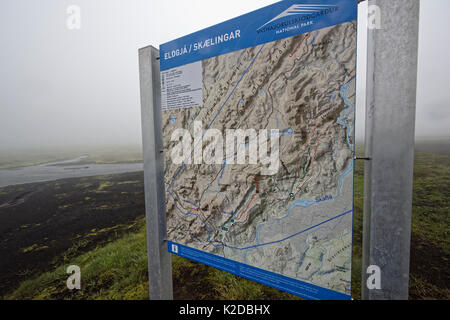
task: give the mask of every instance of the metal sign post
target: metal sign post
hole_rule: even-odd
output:
[[[363,271],[368,270],[369,266],[377,266],[381,271],[381,288],[370,290],[367,285],[368,275],[363,272],[363,299],[376,300],[408,300],[409,284],[410,252],[415,133],[416,92],[417,80],[419,19],[420,0],[370,0],[368,6],[377,5],[381,16],[381,30],[369,30],[368,37],[367,113],[366,118],[366,156],[372,160],[366,163],[365,180],[365,194],[363,248]]]
[[[172,269],[171,256],[168,251],[166,229],[166,218],[164,176],[164,165],[161,112],[161,91],[160,74],[159,51],[153,47],[147,47],[139,50],[139,57],[141,92],[142,123],[145,184],[146,216],[150,295],[151,300],[173,300]]]

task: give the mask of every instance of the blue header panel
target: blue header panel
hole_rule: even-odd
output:
[[[167,43],[160,46],[161,66],[162,71],[239,50],[282,39],[343,23],[357,19],[357,0],[285,0],[255,11]]]

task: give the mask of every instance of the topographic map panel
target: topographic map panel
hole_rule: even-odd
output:
[[[339,299],[351,296],[353,196],[354,178],[354,126],[355,108],[357,23],[353,20],[344,23],[288,37],[205,59],[190,65],[187,70],[170,69],[163,71],[163,90],[172,79],[190,78],[188,85],[179,87],[175,95],[173,87],[165,93],[178,108],[164,106],[163,117],[167,221],[169,248],[172,252],[307,298],[331,298],[336,292]],[[276,172],[261,174],[267,166],[260,161],[251,161],[248,155],[259,142],[250,132],[260,133],[267,130],[269,136],[275,132],[279,142],[279,158]],[[175,163],[172,150],[181,151],[179,139],[174,139],[174,133],[180,130],[187,130],[191,147],[182,154],[184,161]],[[232,154],[227,152],[226,135],[228,129],[241,130],[248,133]],[[223,133],[223,148],[207,137],[210,132]],[[234,164],[239,150],[247,153],[246,164]],[[209,152],[211,156],[222,160],[208,165],[202,155]],[[191,95],[190,100],[183,97],[183,92]]]

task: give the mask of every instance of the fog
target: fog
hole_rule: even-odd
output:
[[[160,44],[275,2],[267,0],[224,1],[196,0],[183,1],[179,0],[165,1],[135,0],[131,1],[103,0],[66,1],[62,0],[2,0],[0,6],[0,149],[58,146],[130,144],[136,145],[141,143],[141,129],[137,49],[141,47]],[[446,16],[450,9],[450,2],[446,0],[422,0],[417,129],[417,136],[450,136],[450,92],[448,85],[450,47],[446,33],[450,30],[450,22]],[[360,17],[358,100],[357,136],[361,141],[364,131],[364,97],[365,69],[364,63],[366,6],[361,4]],[[81,30],[69,30],[66,25],[68,17],[67,9],[72,3],[81,7]]]

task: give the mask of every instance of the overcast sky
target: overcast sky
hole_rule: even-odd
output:
[[[155,46],[275,2],[268,0],[172,0],[166,1],[144,0],[38,0],[0,0],[0,148],[16,148],[95,144],[139,144],[141,140],[140,106],[137,49],[151,44]],[[450,10],[450,0],[422,0],[417,129],[417,136],[450,136],[450,91],[448,77],[450,73],[450,46],[448,33],[450,25],[447,15]],[[358,99],[358,138],[362,138],[364,130],[364,84],[365,72],[360,72]],[[67,28],[67,6],[77,4],[81,9],[81,30],[71,31]],[[361,50],[359,57],[363,57],[366,32],[362,32],[359,41]],[[362,6],[360,12],[362,26],[365,22],[366,7]],[[363,71],[364,62],[361,58],[359,71]]]

